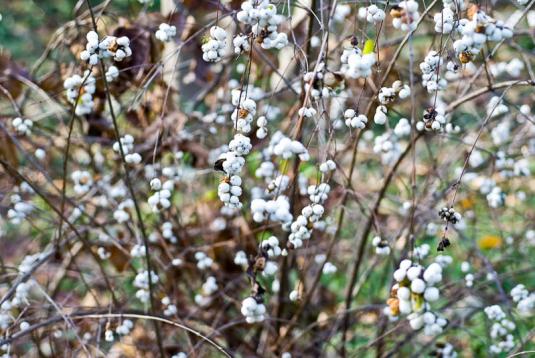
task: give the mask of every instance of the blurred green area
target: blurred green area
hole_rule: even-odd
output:
[[[0,10],[2,17],[0,24],[0,50],[7,50],[19,62],[26,65],[30,65],[39,57],[46,47],[52,33],[59,27],[66,22],[74,19],[74,11],[77,1],[73,0],[21,0],[9,1],[3,1]],[[136,0],[112,0],[107,11],[125,16],[136,14],[143,6]],[[153,0],[148,9],[159,9],[160,0]],[[95,6],[103,2],[102,0],[91,0],[91,4]],[[82,9],[86,8],[85,4]]]

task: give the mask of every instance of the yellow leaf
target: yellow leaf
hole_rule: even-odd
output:
[[[217,191],[215,190],[208,190],[210,191],[206,191],[204,195],[204,200],[207,201],[212,201],[216,199],[217,197]]]
[[[472,208],[473,208],[474,204],[474,200],[471,198],[465,198],[460,201],[460,205],[463,209],[468,210]]]
[[[287,172],[290,164],[290,161],[286,159],[281,161],[280,162],[279,167],[279,171],[282,172]]]
[[[374,52],[375,45],[375,41],[371,39],[367,39],[369,40],[366,40],[363,50],[363,54],[369,54]]]
[[[501,237],[494,235],[486,235],[481,238],[478,243],[480,248],[483,249],[492,249],[501,247],[502,243],[502,241]]]
[[[421,312],[424,308],[424,303],[425,303],[422,295],[421,294],[417,294],[413,292],[411,292],[411,301],[413,309],[416,312]]]

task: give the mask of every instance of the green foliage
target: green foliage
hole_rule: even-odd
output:
[[[17,0],[3,2],[0,11],[2,18],[0,22],[0,49],[7,49],[16,59],[22,59],[28,66],[37,60],[46,47],[52,33],[62,24],[74,19],[73,5],[77,1],[69,0]],[[135,0],[113,0],[108,8],[108,12],[112,14],[120,14],[124,16],[139,10],[142,6]],[[161,1],[155,0],[148,7],[152,9],[158,9]],[[91,0],[92,7],[98,5],[103,1]],[[82,10],[86,9],[85,5]]]

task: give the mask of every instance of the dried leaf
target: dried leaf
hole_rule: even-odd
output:
[[[5,134],[2,130],[0,133],[0,158],[10,163],[11,167],[18,168],[18,159],[16,147],[10,137]]]
[[[110,253],[110,257],[109,260],[116,269],[117,271],[121,272],[125,270],[128,265],[130,258],[126,253],[120,250],[116,247],[115,246],[111,246],[106,250]]]
[[[18,98],[22,91],[23,86],[21,82],[16,77],[24,77],[29,79],[29,75],[28,72],[21,68],[19,65],[12,61],[10,55],[6,52],[0,52],[0,85],[4,87],[10,94],[14,99]],[[6,95],[0,91],[0,92],[1,97]]]

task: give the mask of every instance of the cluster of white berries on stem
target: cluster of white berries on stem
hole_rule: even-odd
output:
[[[257,107],[256,103],[253,99],[246,95],[247,91],[245,90],[236,89],[231,92],[232,100],[232,104],[235,108],[231,115],[236,130],[243,133],[249,133],[251,130],[251,125],[254,117],[256,113]]]
[[[487,41],[499,41],[512,37],[513,31],[502,22],[494,19],[478,8],[476,4],[467,10],[468,18],[461,19],[458,24],[457,31],[463,36],[453,43],[453,47],[461,63],[469,63],[479,52]]]
[[[201,270],[205,270],[211,268],[211,267],[213,263],[213,259],[201,251],[195,253],[195,258],[197,261],[197,267]]]
[[[87,193],[93,184],[93,179],[90,173],[86,171],[75,170],[71,175],[71,177],[74,183],[74,190],[76,194],[81,195]]]
[[[320,62],[313,71],[306,72],[303,78],[305,92],[310,93],[310,96],[315,99],[332,97],[331,96],[336,94],[336,89],[341,87],[343,77],[341,73],[337,72],[333,72],[327,69],[325,62]],[[299,116],[304,116],[308,118],[312,117],[316,114],[316,110],[311,107],[303,107],[299,112]],[[300,113],[305,110],[310,113]]]
[[[465,272],[465,283],[467,287],[472,287],[474,282],[475,277],[474,276],[470,271],[471,271],[471,267],[470,263],[465,261],[461,265],[461,270],[464,274]]]
[[[119,76],[119,69],[115,66],[112,65],[107,68],[105,76],[106,76],[106,80],[110,83],[115,81]]]
[[[372,245],[373,247],[374,245],[376,254],[382,256],[387,256],[390,254],[391,250],[388,241],[383,239],[379,236],[375,236],[372,240]]]
[[[33,126],[33,121],[30,119],[23,119],[19,117],[15,117],[11,122],[12,125],[18,135],[24,136],[28,136],[31,134],[31,130]]]
[[[449,6],[444,0],[444,7],[440,13],[436,13],[433,18],[435,23],[435,31],[438,33],[449,34],[453,29],[455,20],[454,16],[454,12],[455,8],[451,8],[450,6],[454,7],[456,5],[452,2]]]
[[[127,134],[120,139],[120,143],[116,141],[113,145],[113,150],[117,153],[121,153],[121,146],[122,148],[122,152],[124,155],[125,162],[129,164],[139,164],[142,160],[142,156],[138,153],[133,151],[134,147],[134,140],[133,136]]]
[[[138,288],[138,291],[136,292],[136,296],[140,301],[144,303],[148,303],[150,299],[149,286],[149,274],[146,269],[145,271],[139,272],[136,276],[133,283],[134,287]],[[159,276],[152,270],[150,274],[151,275],[150,279],[150,283],[155,284],[159,282]]]
[[[202,285],[200,294],[196,294],[194,299],[197,304],[201,306],[205,306],[209,305],[212,301],[212,296],[219,288],[217,284],[216,278],[210,275]]]
[[[310,239],[315,225],[320,224],[320,221],[325,211],[325,209],[323,205],[327,199],[330,191],[330,185],[325,182],[321,182],[320,184],[309,186],[307,190],[311,203],[303,208],[300,215],[294,220],[290,226],[291,232],[288,238],[288,246],[295,249],[303,246],[303,241]],[[336,169],[335,163],[331,160],[319,166],[324,169],[323,176],[328,172]]]
[[[221,154],[216,164],[226,175],[219,184],[218,189],[218,196],[225,206],[233,208],[241,208],[242,204],[239,197],[242,195],[242,180],[239,175],[245,163],[244,157],[251,151],[252,147],[250,138],[245,135],[251,131],[251,123],[256,112],[256,104],[254,100],[247,98],[244,92],[239,90],[232,91],[232,104],[236,107],[231,116],[237,132],[234,137],[229,143],[227,152]]]
[[[15,322],[16,313],[15,312],[22,309],[29,304],[29,296],[35,283],[32,279],[26,282],[22,282],[18,284],[15,290],[14,296],[9,300],[5,300],[0,307],[0,329],[4,330],[8,329],[11,324]]]
[[[392,87],[382,87],[379,91],[377,98],[380,104],[376,109],[374,116],[374,122],[379,125],[384,125],[388,119],[387,115],[388,109],[386,105],[391,103],[398,97],[402,100],[410,96],[411,91],[409,85],[404,85],[401,81],[397,80],[392,85]]]
[[[241,189],[242,180],[240,176],[236,175],[232,175],[232,176],[224,178],[220,183],[218,187],[218,195],[220,199],[225,205],[237,208],[240,208],[242,204],[241,203],[239,198],[242,193],[242,187]]]
[[[127,319],[124,319],[121,324],[117,326],[115,332],[119,335],[125,336],[129,334],[134,326],[134,324],[131,320]]]
[[[301,142],[297,140],[293,140],[286,136],[282,132],[278,131],[273,134],[268,147],[266,151],[270,155],[274,155],[282,157],[284,159],[290,159],[293,155],[297,155],[301,161],[305,161],[309,160],[310,156],[307,149]]]
[[[385,12],[374,4],[371,5],[367,7],[360,7],[358,11],[358,17],[362,19],[366,19],[367,22],[376,24],[382,22],[385,18]]]
[[[459,357],[453,345],[449,343],[437,342],[435,345],[435,349],[432,353],[431,355],[436,357],[445,358],[455,358]]]
[[[288,39],[286,34],[278,31],[278,27],[284,20],[284,16],[280,14],[277,14],[277,8],[267,0],[246,0],[241,5],[241,9],[237,14],[237,18],[239,22],[252,26],[252,32],[258,41],[264,49],[271,49],[273,48],[280,49],[288,44]]]
[[[435,51],[430,51],[426,56],[423,62],[419,65],[422,72],[422,83],[429,93],[433,93],[437,91],[445,89],[447,85],[447,81],[443,78],[440,78],[439,70],[442,65],[443,61],[439,53]]]
[[[112,58],[116,61],[119,62],[132,55],[132,51],[130,47],[130,41],[128,37],[124,36],[118,38],[114,36],[107,36],[99,42],[98,34],[94,31],[89,31],[86,36],[87,42],[86,49],[80,53],[80,59],[93,66],[98,64],[98,60],[101,58]]]
[[[381,154],[381,161],[385,164],[389,164],[396,160],[399,156],[401,151],[400,145],[397,137],[389,132],[386,132],[374,138],[373,152]]]
[[[435,262],[431,264],[426,268],[407,259],[401,261],[399,267],[393,274],[394,279],[397,283],[392,288],[390,296],[387,302],[388,306],[385,309],[385,314],[394,319],[401,314],[406,315],[412,328],[417,331],[423,327],[426,335],[435,335],[441,333],[443,329],[447,324],[447,320],[430,310],[430,303],[437,301],[440,295],[440,290],[435,286],[442,281],[442,267],[439,263]]]
[[[166,23],[161,23],[158,29],[155,33],[155,37],[159,40],[163,42],[167,42],[172,40],[171,39],[176,35],[176,27],[172,25],[170,25]]]
[[[167,316],[172,316],[176,314],[178,310],[177,309],[176,305],[171,303],[171,299],[167,296],[165,296],[161,301],[162,305],[165,307],[164,311],[164,315]]]
[[[350,108],[350,109],[345,110],[344,115],[346,127],[353,128],[363,129],[365,128],[368,121],[367,117],[363,114],[358,114],[358,116],[355,110]]]
[[[516,304],[516,308],[519,314],[524,317],[529,317],[534,314],[535,310],[535,292],[529,292],[523,284],[517,284],[511,291],[511,296]]]
[[[153,212],[158,212],[162,210],[168,209],[171,205],[170,199],[172,194],[173,186],[173,182],[169,180],[165,181],[162,186],[161,180],[158,178],[153,178],[150,182],[150,186],[154,193],[148,198],[148,202],[151,207]]]
[[[515,345],[514,338],[512,333],[516,327],[514,323],[506,318],[506,314],[499,305],[493,305],[485,308],[484,311],[488,318],[492,323],[490,331],[490,335],[494,343],[489,348],[490,353],[497,354],[510,351]]]
[[[418,3],[413,0],[403,0],[397,5],[392,6],[390,13],[393,19],[392,24],[394,28],[399,29],[403,31],[411,31],[416,29],[417,23],[420,17],[418,10]]]
[[[10,196],[10,201],[13,206],[8,210],[7,215],[8,218],[11,223],[17,225],[21,223],[33,210],[34,206],[30,203],[24,202],[19,194],[15,194]]]
[[[274,222],[280,222],[284,224],[292,222],[292,215],[290,212],[290,204],[288,198],[283,195],[278,195],[273,199],[254,198],[251,202],[251,211],[253,215],[253,221],[260,223],[266,220]]]
[[[91,72],[86,70],[83,77],[76,74],[68,78],[64,82],[64,87],[66,90],[66,96],[68,101],[76,107],[75,112],[79,116],[88,114],[92,112],[94,106],[93,95],[96,89],[96,81]]]
[[[439,210],[439,217],[445,221],[450,223],[454,225],[458,223],[462,218],[461,214],[455,211],[455,209],[451,208],[444,207]]]
[[[361,78],[365,78],[371,76],[373,66],[376,62],[376,53],[363,53],[361,49],[358,46],[358,40],[353,39],[350,45],[344,48],[340,61],[341,61],[341,65],[340,72],[344,73],[347,77],[354,79]]]
[[[210,36],[206,38],[205,43],[201,47],[203,54],[203,60],[207,62],[220,62],[227,52],[226,44],[227,38],[227,32],[222,28],[218,26],[213,26],[210,30]]]
[[[264,321],[266,314],[266,308],[264,304],[260,300],[250,296],[242,301],[241,310],[242,315],[246,317],[245,318],[247,323],[255,323]]]
[[[272,236],[267,239],[262,241],[260,246],[262,250],[268,254],[268,257],[277,257],[281,255],[282,251],[279,245],[279,241],[276,236]]]

